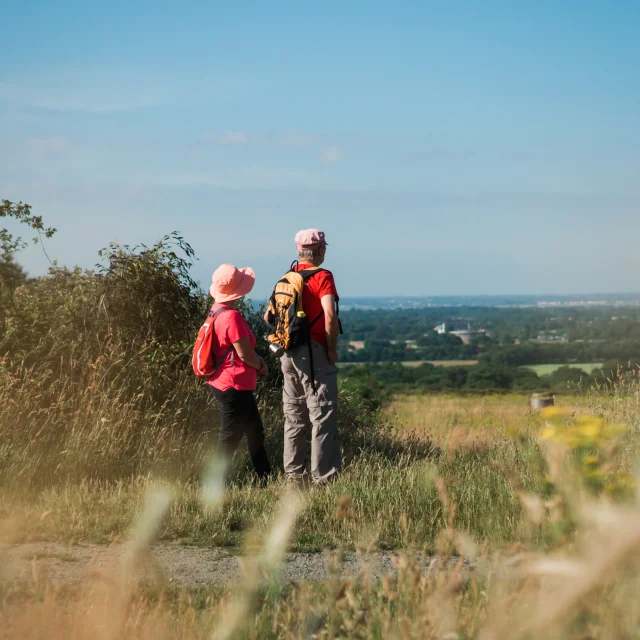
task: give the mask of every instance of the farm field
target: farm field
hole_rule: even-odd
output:
[[[591,373],[595,370],[601,368],[603,363],[598,362],[592,363],[549,364],[530,365],[522,366],[521,368],[533,371],[539,376],[550,375],[559,368],[565,366],[582,369],[587,373]],[[399,363],[406,367],[418,367],[424,364],[431,364],[435,366],[446,367],[467,366],[476,366],[479,360],[418,360],[416,361],[403,361]],[[341,367],[356,365],[366,365],[366,362],[342,362],[337,365]]]
[[[427,361],[408,361],[402,362],[403,365],[409,367],[416,367],[421,365],[425,363],[431,364],[435,366],[445,367],[466,366],[474,366],[478,364],[478,360],[429,360]]]
[[[491,431],[495,437],[511,427],[526,431],[534,431],[541,427],[540,414],[530,411],[528,395],[512,394],[479,396],[462,396],[454,394],[435,394],[431,395],[413,394],[398,394],[384,411],[385,417],[394,424],[406,429],[424,434],[441,444],[445,441],[454,429],[472,430],[480,428]]]
[[[478,364],[478,360],[420,360],[416,361],[403,361],[399,363],[406,367],[412,368],[421,366],[423,364],[431,364],[435,366],[445,367],[466,366],[475,366]],[[338,367],[354,366],[359,365],[361,366],[369,363],[364,362],[339,362]],[[376,363],[380,365],[384,363]]]
[[[563,366],[569,366],[573,368],[581,369],[590,375],[594,370],[602,367],[603,362],[593,362],[591,363],[581,363],[559,364],[547,364],[529,365],[521,367],[535,372],[538,376],[549,375],[553,373],[559,368]]]

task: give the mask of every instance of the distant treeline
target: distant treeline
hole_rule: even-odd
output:
[[[539,364],[570,364],[574,362],[595,362],[614,361],[622,364],[633,363],[640,363],[640,340],[609,340],[605,342],[532,343],[528,342],[517,345],[505,346],[496,346],[483,352],[480,357],[480,362],[493,366],[515,366]]]
[[[584,391],[594,386],[609,386],[621,376],[638,375],[638,366],[631,364],[625,364],[612,360],[589,374],[579,368],[563,365],[549,375],[538,376],[534,371],[514,366],[496,365],[481,361],[477,366],[443,367],[426,363],[416,367],[409,367],[396,363],[383,363],[347,366],[340,369],[341,384],[374,405],[381,403],[393,392],[417,390],[433,392],[459,391],[510,391],[521,392],[550,391],[562,393],[572,393]]]

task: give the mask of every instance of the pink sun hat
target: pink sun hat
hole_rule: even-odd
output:
[[[239,269],[231,264],[223,264],[212,274],[212,284],[210,288],[210,293],[215,302],[220,303],[228,302],[236,300],[246,295],[252,290],[255,283],[255,273],[250,267]]]
[[[297,233],[295,239],[296,245],[301,249],[313,249],[327,244],[324,231],[316,229],[308,229],[306,230],[302,230]]]

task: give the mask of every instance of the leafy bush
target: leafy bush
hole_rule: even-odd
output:
[[[176,254],[179,249],[189,258],[193,257],[192,248],[174,233],[165,237],[151,248],[113,245],[99,253],[108,264],[98,266],[95,271],[70,270],[66,268],[52,268],[49,275],[17,291],[8,314],[10,318],[4,328],[4,353],[13,356],[37,352],[39,357],[51,357],[56,360],[80,349],[90,359],[101,354],[106,340],[118,342],[131,354],[150,343],[180,355],[191,342],[193,331],[197,329],[205,309],[205,298],[189,275],[190,262]]]

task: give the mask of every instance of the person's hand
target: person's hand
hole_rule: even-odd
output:
[[[337,351],[335,350],[329,350],[328,353],[328,359],[331,365],[332,364],[336,364],[339,360],[339,356]]]
[[[268,367],[265,361],[262,358],[260,359],[261,365],[260,369],[257,372],[258,377],[263,378],[267,377],[268,373]]]

